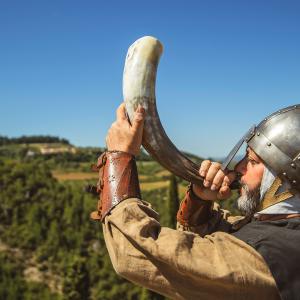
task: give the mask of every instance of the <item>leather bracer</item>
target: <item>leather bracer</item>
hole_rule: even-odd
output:
[[[141,199],[141,196],[136,163],[134,155],[120,151],[107,151],[100,156],[96,167],[99,172],[99,180],[97,186],[97,190],[100,194],[100,198],[98,202],[98,209],[90,215],[92,219],[104,221],[105,216],[117,205],[122,201],[129,198],[137,198]]]
[[[211,216],[213,203],[212,201],[206,201],[201,199],[195,195],[192,189],[192,184],[190,184],[187,191],[185,196],[180,205],[177,215],[177,220],[182,226],[189,227],[194,227],[202,224],[207,222]]]

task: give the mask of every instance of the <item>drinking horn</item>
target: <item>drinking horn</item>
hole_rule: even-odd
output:
[[[150,36],[146,36],[137,40],[129,47],[126,58],[123,76],[123,95],[129,122],[133,119],[134,113],[139,104],[145,109],[146,113],[144,126],[143,139],[142,143],[147,152],[158,162],[169,171],[179,177],[191,183],[203,186],[203,178],[199,174],[199,170],[200,166],[193,162],[177,149],[166,134],[159,117],[156,105],[155,86],[157,69],[160,57],[163,51],[163,47],[159,40]],[[240,189],[239,180],[235,180],[230,186],[231,189]]]
[[[164,167],[172,173],[179,177],[195,184],[202,185],[203,179],[199,174],[199,166],[181,153],[171,141],[165,132],[160,120],[156,105],[155,86],[157,69],[160,57],[163,51],[163,47],[159,40],[150,36],[146,36],[137,40],[129,47],[126,58],[123,76],[123,94],[126,110],[130,122],[133,118],[134,112],[139,104],[146,110],[142,145],[150,155]]]

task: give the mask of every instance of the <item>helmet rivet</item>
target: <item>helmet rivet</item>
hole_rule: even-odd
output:
[[[300,160],[300,156],[296,159],[299,160]]]
[[[285,172],[283,172],[283,176],[287,176],[287,173]]]
[[[295,180],[293,180],[292,183],[295,184],[298,182]]]
[[[271,143],[269,142],[268,141],[267,146],[271,146]]]
[[[257,132],[257,136],[260,136],[260,132]],[[300,157],[299,158],[300,160]]]
[[[296,168],[296,167],[295,163],[291,163],[291,167]]]

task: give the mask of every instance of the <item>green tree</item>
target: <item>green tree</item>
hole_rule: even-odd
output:
[[[171,175],[169,185],[167,203],[168,223],[168,227],[172,228],[176,228],[176,216],[179,206],[178,186],[176,177],[175,175]]]
[[[67,265],[66,271],[64,277],[63,287],[64,299],[67,300],[82,300],[89,299],[89,286],[90,284],[89,279],[89,275],[88,271],[86,267],[86,259],[76,255],[74,255]]]

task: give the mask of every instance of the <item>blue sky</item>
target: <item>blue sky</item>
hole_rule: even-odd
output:
[[[277,109],[300,102],[300,1],[168,1],[78,1],[50,0],[27,1],[0,0],[0,134],[11,136],[27,134],[51,134],[66,138],[76,145],[104,146],[106,133],[115,116],[115,111],[122,99],[122,74],[126,52],[131,43],[145,35],[154,35],[165,45],[158,71],[156,95],[159,114],[166,131],[178,148],[203,156],[221,157],[225,155],[240,137],[250,126]]]

